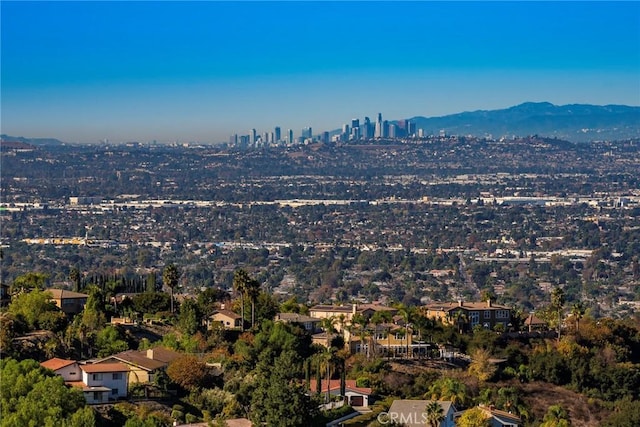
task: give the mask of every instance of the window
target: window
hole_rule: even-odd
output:
[[[111,394],[114,395],[114,396],[119,394],[119,389],[117,388],[115,388],[111,390]]]
[[[96,391],[94,391],[93,394],[93,400],[96,401],[102,401],[102,392]]]
[[[508,319],[509,317],[509,310],[498,310],[496,313],[496,318],[504,319]]]
[[[491,315],[491,314],[490,310],[485,310],[484,313],[484,319],[490,319]]]
[[[474,326],[478,324],[479,324],[479,312],[477,311],[473,311],[471,312],[470,313],[470,317],[471,325]]]
[[[112,379],[115,380],[121,380],[122,378],[122,373],[113,373],[112,375]]]
[[[102,373],[94,373],[92,376],[93,381],[102,381],[103,378]]]

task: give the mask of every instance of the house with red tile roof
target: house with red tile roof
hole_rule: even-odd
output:
[[[81,371],[77,362],[78,361],[58,358],[53,358],[39,364],[45,368],[52,370],[56,374],[62,376],[65,382],[74,382],[81,381]]]

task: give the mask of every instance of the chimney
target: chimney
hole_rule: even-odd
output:
[[[225,308],[225,304],[223,303],[220,304],[220,309],[224,310]]]
[[[149,359],[153,360],[154,358],[153,349],[147,349],[146,356]]]
[[[492,305],[491,298],[488,298],[487,301],[487,306],[488,308],[492,307]]]
[[[461,307],[463,306],[463,302],[460,298],[460,300],[458,300],[458,306]]]
[[[357,311],[357,305],[358,304],[354,303],[352,305],[352,315],[355,315]]]

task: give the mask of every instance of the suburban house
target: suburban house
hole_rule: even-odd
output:
[[[213,325],[217,323],[221,324],[226,329],[240,329],[242,326],[242,317],[239,315],[229,310],[225,309],[219,309],[214,312],[207,320],[207,328],[212,329]]]
[[[401,425],[407,427],[423,427],[429,424],[429,415],[427,411],[427,407],[430,403],[435,402],[442,408],[442,414],[445,418],[440,422],[439,427],[455,427],[454,421],[456,410],[451,401],[414,400],[394,400],[387,413],[387,423],[395,422],[397,425]]]
[[[493,304],[491,300],[484,302],[464,302],[461,300],[456,303],[452,302],[436,302],[428,304],[421,309],[426,317],[435,319],[447,324],[453,325],[457,327],[462,331],[469,331],[478,325],[487,329],[493,329],[499,325],[506,331],[511,323],[511,309],[506,306]]]
[[[89,296],[89,295],[62,289],[46,289],[53,295],[52,300],[65,314],[78,314],[83,310]]]
[[[287,323],[292,323],[299,324],[306,330],[311,333],[313,333],[319,330],[322,319],[320,319],[296,313],[278,313],[275,318],[275,322],[276,321]]]
[[[94,363],[102,364],[105,363],[121,363],[126,364],[129,368],[128,380],[129,384],[153,382],[157,373],[162,370],[166,369],[169,363],[179,357],[182,354],[163,347],[158,347],[141,351],[129,350],[109,356]]]
[[[76,382],[81,381],[82,377],[81,371],[78,363],[74,360],[70,360],[58,358],[53,358],[39,364],[44,367],[53,371],[57,375],[61,376],[65,382]]]
[[[524,320],[524,326],[528,332],[540,331],[548,329],[547,323],[537,317],[536,317],[534,313],[530,313],[528,317]]]
[[[345,403],[352,406],[361,407],[368,407],[370,398],[372,394],[372,389],[368,387],[358,387],[356,384],[356,380],[345,380]],[[321,382],[321,393],[326,394],[327,392],[332,396],[340,396],[341,388],[341,380],[332,380],[328,381],[324,379]],[[317,391],[316,387],[318,383],[312,383],[313,391]]]
[[[509,412],[498,410],[490,406],[479,405],[478,408],[484,413],[486,417],[489,421],[491,427],[518,427],[523,425],[521,418]]]
[[[92,364],[79,365],[82,372],[82,379],[80,383],[71,383],[71,385],[81,388],[88,404],[101,404],[127,397],[127,392],[129,367],[122,363],[98,363]]]
[[[335,328],[340,332],[344,326],[349,325],[356,314],[360,314],[369,320],[377,311],[389,311],[393,317],[397,312],[397,309],[377,304],[363,304],[361,305],[355,304],[337,306],[333,305],[317,305],[310,308],[310,316],[317,319],[334,318],[336,322]]]
[[[354,328],[350,343],[353,352],[374,354],[385,357],[392,357],[409,358],[426,356],[429,350],[435,348],[434,345],[420,340],[416,330],[412,329],[410,325],[407,328],[402,320],[397,323],[385,323],[373,325],[369,325],[364,334],[364,342],[362,342],[362,335],[359,328]]]
[[[345,323],[350,322],[353,317],[356,313],[357,308],[356,304],[351,304],[349,305],[316,305],[310,308],[309,311],[310,317],[316,318],[318,319],[333,318],[337,321],[336,328],[340,331],[343,325],[338,324],[341,322]]]

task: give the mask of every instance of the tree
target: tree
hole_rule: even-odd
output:
[[[473,408],[465,411],[456,421],[456,425],[462,427],[490,427],[491,425],[489,420],[483,411],[477,407]]]
[[[8,307],[8,312],[12,314],[15,318],[25,322],[29,329],[33,330],[41,328],[44,325],[41,325],[46,318],[47,313],[59,313],[64,316],[52,300],[52,294],[46,291],[42,291],[36,288],[29,292],[21,294],[13,298]]]
[[[207,378],[208,371],[204,362],[195,356],[191,355],[185,355],[179,357],[169,364],[167,370],[167,374],[172,381],[187,390],[192,390],[204,384]]]
[[[149,273],[147,277],[145,291],[148,292],[155,292],[156,290],[156,271],[151,271],[153,272]]]
[[[257,300],[260,295],[260,284],[256,279],[251,278],[246,284],[245,289],[246,294],[250,301],[251,305],[251,328],[254,329],[255,327],[255,305]]]
[[[11,293],[20,292],[24,292],[31,289],[44,289],[45,286],[49,278],[49,274],[34,272],[30,272],[23,275],[19,276],[14,279],[13,286]]]
[[[431,427],[438,427],[445,418],[444,410],[440,404],[436,401],[432,401],[427,404],[425,411],[426,416],[426,420]]]
[[[196,333],[200,324],[200,316],[197,303],[190,299],[186,299],[180,306],[180,312],[178,318],[178,324],[182,332],[187,335],[192,335]]]
[[[272,366],[261,362],[257,369],[256,382],[256,387],[252,395],[250,413],[250,418],[254,425],[263,425],[289,427],[305,427],[311,425],[311,421],[318,410],[308,395],[302,383],[297,380],[301,364],[300,360],[293,351],[285,351],[278,356]]]
[[[38,426],[94,427],[95,423],[95,417],[93,411],[85,406],[85,400],[81,390],[73,387],[66,387],[63,378],[40,366],[38,362],[28,359],[19,362],[13,359],[9,358],[0,361],[0,389],[2,416],[0,423],[1,427]]]
[[[451,401],[455,405],[464,406],[468,400],[466,387],[463,383],[456,379],[444,377],[433,382],[433,383],[425,395],[426,399]]]
[[[163,284],[170,288],[170,298],[171,296],[170,305],[171,313],[174,313],[174,299],[173,295],[174,289],[177,285],[179,280],[180,274],[178,268],[173,264],[168,264],[165,268],[163,272]]]
[[[585,313],[585,308],[583,303],[578,301],[573,304],[571,310],[571,314],[573,317],[575,321],[575,331],[577,335],[579,332],[579,323]]]
[[[543,423],[539,427],[567,427],[571,426],[570,418],[566,410],[559,405],[553,405],[548,408],[548,410],[543,419]]]
[[[468,370],[470,374],[475,376],[480,382],[484,382],[490,379],[495,374],[496,370],[496,366],[490,362],[490,355],[489,351],[481,348],[477,348],[474,352],[472,356],[472,360],[469,366]]]
[[[72,282],[74,287],[74,291],[79,292],[80,290],[80,278],[81,278],[79,269],[77,267],[73,267],[70,271],[69,276],[70,281]]]
[[[244,327],[245,315],[244,311],[245,309],[244,298],[248,288],[250,287],[249,283],[251,279],[245,270],[239,269],[234,272],[233,281],[233,287],[239,295],[241,300],[241,331],[244,331]]]
[[[128,349],[128,344],[122,337],[119,330],[116,327],[109,325],[97,333],[96,340],[96,344],[98,351],[98,357],[106,357],[110,355],[124,351]]]
[[[552,290],[551,296],[551,306],[557,313],[558,324],[557,328],[558,336],[558,340],[560,340],[561,333],[562,317],[562,313],[566,299],[565,298],[565,294],[562,288],[557,287]]]

